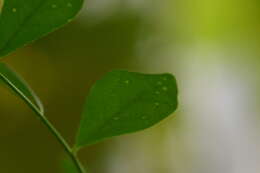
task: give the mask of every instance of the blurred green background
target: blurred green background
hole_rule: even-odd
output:
[[[180,93],[180,105],[178,111],[172,116],[155,127],[135,134],[118,137],[87,148],[80,152],[80,158],[92,173],[237,173],[258,173],[260,169],[260,161],[259,108],[260,34],[260,2],[255,0],[106,0],[88,0],[77,19],[63,28],[3,59],[25,78],[42,100],[45,106],[47,116],[72,145],[74,140],[85,98],[91,85],[104,74],[113,69],[126,69],[133,71],[152,73],[169,72],[175,74],[178,80]],[[63,173],[60,164],[65,154],[60,145],[23,102],[14,96],[5,87],[0,87],[0,166],[0,173]]]

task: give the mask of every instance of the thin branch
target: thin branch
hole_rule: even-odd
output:
[[[41,121],[49,130],[58,141],[63,147],[65,151],[71,159],[77,168],[77,169],[79,172],[80,173],[85,173],[84,167],[82,165],[78,159],[76,154],[73,150],[69,145],[68,143],[58,131],[44,115],[27,97],[11,82],[2,74],[0,74],[0,76],[3,80],[15,93],[19,95],[22,99],[32,110],[39,118]]]

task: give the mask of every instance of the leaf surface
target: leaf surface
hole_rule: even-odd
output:
[[[82,6],[83,0],[4,0],[6,1],[0,0],[0,7],[2,6],[2,11],[0,15],[0,57],[4,56],[8,54],[16,49],[25,45],[32,41],[40,38],[48,33],[53,31],[59,27],[69,22],[78,12]]]
[[[165,118],[174,112],[177,107],[177,86],[175,78],[170,74],[144,74],[117,70],[108,73],[92,87],[88,96],[85,104],[76,144],[78,148],[95,143],[107,138],[137,131],[145,129],[152,126]]]

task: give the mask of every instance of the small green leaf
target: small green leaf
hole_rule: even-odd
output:
[[[11,89],[16,93],[18,92],[22,94],[30,100],[38,109],[42,114],[44,111],[43,106],[40,100],[32,90],[21,77],[20,77],[12,70],[5,64],[0,62],[0,82],[2,82],[4,83]]]
[[[87,145],[93,144],[107,138],[128,133],[134,132],[148,128],[157,123],[171,114],[177,109],[177,86],[175,78],[170,74],[156,74],[154,75],[123,71],[113,71],[108,73],[105,77],[98,81],[96,83],[92,88],[86,102],[83,113],[83,117],[80,126],[76,144],[77,148]]]
[[[3,5],[2,11],[0,17],[0,57],[8,54],[18,48],[23,46],[28,43],[41,37],[63,25],[69,22],[78,12],[82,6],[83,0],[4,0],[6,1],[0,0],[0,5]]]

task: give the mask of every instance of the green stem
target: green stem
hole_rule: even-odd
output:
[[[3,75],[1,73],[0,76],[3,80],[15,93],[19,95],[22,99],[32,110],[39,118],[42,122],[49,130],[58,141],[63,147],[68,156],[69,156],[77,168],[78,172],[81,173],[85,173],[84,167],[82,165],[77,157],[77,154],[73,150],[68,143],[58,131],[44,115],[44,113],[39,110],[31,101],[14,85]]]

